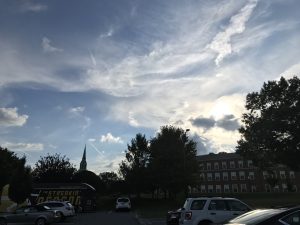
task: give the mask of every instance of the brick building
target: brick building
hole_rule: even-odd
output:
[[[290,170],[287,167],[279,165],[275,168],[270,168],[267,170],[261,170],[253,165],[253,161],[242,158],[239,154],[233,153],[228,153],[222,152],[217,154],[211,153],[207,155],[202,155],[198,156],[199,172],[197,176],[199,180],[198,185],[193,191],[204,193],[227,193],[250,192],[275,192],[300,191],[300,174]]]

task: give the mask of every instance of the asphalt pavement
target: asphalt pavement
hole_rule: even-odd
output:
[[[126,225],[141,225],[140,221],[139,220],[136,216],[134,212],[126,212],[102,211],[104,212],[83,213],[76,216],[72,218],[67,218],[64,222],[60,223],[57,223],[57,225],[121,225],[119,224]]]

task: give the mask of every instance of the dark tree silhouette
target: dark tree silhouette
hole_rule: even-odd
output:
[[[131,140],[131,144],[127,144],[126,156],[126,160],[121,161],[119,173],[122,175],[126,182],[135,193],[139,196],[139,194],[147,189],[149,179],[147,179],[148,171],[149,158],[150,154],[147,140],[145,136],[139,133],[135,138]]]
[[[260,92],[254,92],[247,95],[246,100],[246,109],[249,111],[243,115],[243,120],[244,125],[239,129],[242,136],[241,140],[238,141],[237,152],[244,157],[252,159],[260,168],[273,166],[277,164],[284,164],[294,170],[300,170],[300,165],[299,161],[300,155],[300,81],[297,77],[287,80],[283,77],[278,81],[271,81],[264,83]]]
[[[188,185],[194,184],[194,178],[193,174],[197,171],[196,148],[196,142],[189,139],[186,133],[183,129],[171,126],[162,126],[160,132],[151,140],[151,144],[150,151],[151,149],[150,161],[151,173],[153,176],[153,183],[158,185],[160,188],[166,192],[168,192],[174,196],[177,192],[183,191],[187,192]]]
[[[65,157],[67,156],[61,156],[60,154],[48,155],[40,158],[35,165],[35,167],[32,174],[33,176],[34,182],[41,183],[60,183],[71,182],[73,176],[76,171],[76,168],[70,163],[68,158]]]
[[[18,204],[20,204],[24,202],[30,195],[32,190],[32,182],[31,171],[29,167],[25,167],[25,162],[26,162],[25,158],[22,158],[18,164],[13,174],[10,182],[9,185],[8,195],[10,199]]]
[[[120,178],[118,176],[115,172],[103,172],[99,174],[99,176],[104,184],[105,186],[105,192],[108,193],[113,193],[117,191],[117,187],[119,183]]]
[[[0,206],[1,204],[1,199],[3,187],[8,184],[9,184],[11,177],[15,169],[17,164],[19,163],[20,159],[16,156],[14,152],[8,150],[8,149],[0,147]]]

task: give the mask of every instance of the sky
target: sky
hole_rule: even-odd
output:
[[[8,148],[21,156],[26,155],[28,165],[33,166],[40,157],[56,153],[67,156],[78,169],[85,144],[87,149],[87,161],[88,169],[97,173],[108,171],[117,171],[119,163],[125,158],[124,152],[131,140],[138,133],[145,134],[148,139],[155,136],[161,126],[170,125],[190,130],[188,134],[190,138],[196,141],[198,154],[216,153],[222,151],[233,152],[240,137],[238,130],[242,123],[241,119],[245,109],[245,101],[247,93],[259,91],[264,82],[278,79],[282,76],[289,78],[299,75],[300,67],[300,0],[150,0],[98,0],[83,1],[77,0],[0,0],[0,146]]]

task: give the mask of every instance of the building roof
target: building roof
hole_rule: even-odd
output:
[[[216,154],[214,153],[210,153],[206,155],[198,155],[197,158],[198,161],[207,161],[220,160],[237,159],[242,159],[242,158],[239,154],[235,153],[231,153],[221,152]]]

